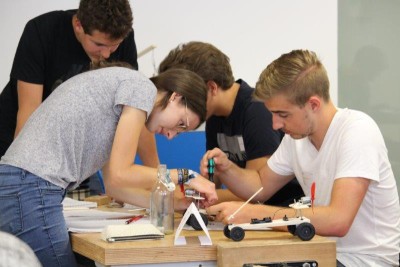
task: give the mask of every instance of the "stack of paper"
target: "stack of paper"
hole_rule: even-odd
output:
[[[64,215],[69,232],[101,232],[105,226],[110,225],[116,225],[125,224],[126,221],[134,216],[132,213],[116,212],[112,212],[93,209],[89,209],[85,210],[70,210],[64,211]]]
[[[63,209],[64,211],[69,210],[84,209],[95,208],[97,207],[97,203],[96,202],[82,201],[77,200],[67,197],[65,197],[62,203],[63,205]]]
[[[120,212],[104,211],[96,209],[97,203],[94,202],[80,201],[69,198],[65,198],[63,202],[63,212],[69,232],[102,232],[105,226],[112,225],[120,225],[124,224],[130,218],[132,218],[133,214],[128,212]]]

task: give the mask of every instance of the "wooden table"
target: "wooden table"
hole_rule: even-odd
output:
[[[242,267],[244,263],[262,263],[313,260],[317,261],[319,266],[325,267],[336,266],[336,242],[324,237],[316,236],[311,241],[303,241],[287,232],[267,231],[247,231],[244,239],[238,243],[225,237],[222,231],[209,231],[213,244],[212,246],[201,246],[197,236],[206,234],[201,231],[195,231],[183,230],[181,235],[186,237],[187,245],[181,246],[174,246],[174,235],[167,235],[163,240],[153,240],[111,243],[101,240],[100,233],[71,234],[71,238],[73,250],[103,265],[123,265],[198,262],[215,263],[213,266]]]

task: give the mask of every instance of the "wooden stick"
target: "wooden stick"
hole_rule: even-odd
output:
[[[146,48],[138,53],[137,54],[137,58],[139,58],[143,56],[149,52],[155,49],[157,47],[154,45],[150,45],[150,46]]]
[[[263,190],[263,187],[262,187],[256,192],[244,203],[231,215],[228,217],[228,221],[229,220],[233,219],[236,214],[246,205],[260,192]]]

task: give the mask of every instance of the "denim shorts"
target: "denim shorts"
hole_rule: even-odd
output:
[[[62,201],[65,195],[65,189],[55,185],[31,173],[19,168],[7,165],[0,165],[0,230],[15,235],[31,247],[43,266],[76,266],[75,258],[72,251],[68,233],[62,209]]]

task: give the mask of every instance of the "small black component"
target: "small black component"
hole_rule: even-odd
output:
[[[191,214],[189,217],[189,218],[186,223],[187,225],[191,226],[196,230],[202,230],[202,228],[196,217],[195,218],[194,214]],[[201,218],[202,218],[205,225],[206,227],[208,224],[208,218],[206,214],[200,213]]]
[[[272,221],[271,217],[264,217],[262,220],[254,218],[252,218],[250,224],[255,224],[268,223],[272,222]]]

